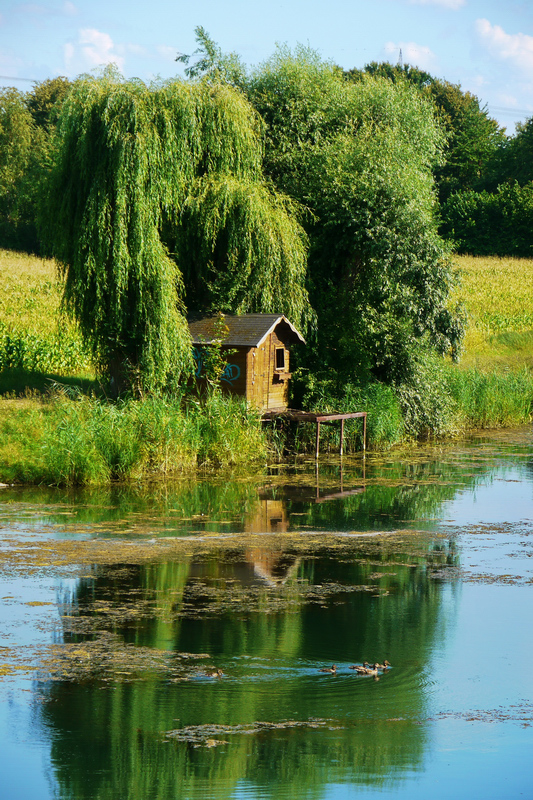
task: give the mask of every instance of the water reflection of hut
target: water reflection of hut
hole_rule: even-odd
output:
[[[258,505],[254,507],[253,515],[250,514],[245,523],[245,530],[252,534],[284,532],[288,531],[289,519],[285,500],[281,499],[261,499]]]
[[[300,557],[280,550],[274,550],[270,548],[265,548],[255,547],[246,549],[246,560],[253,566],[254,574],[263,582],[270,586],[284,585],[291,578],[295,577],[300,563]]]
[[[232,393],[245,397],[249,404],[262,411],[281,411],[288,408],[288,386],[290,378],[290,350],[293,345],[305,342],[304,338],[282,314],[247,314],[239,316],[222,316],[195,321],[189,324],[196,367],[195,372],[197,380],[201,382],[204,376],[203,355],[204,348],[216,342],[221,342],[221,355],[228,354],[226,367],[221,380],[222,387]]]

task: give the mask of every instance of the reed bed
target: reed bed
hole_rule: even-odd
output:
[[[256,463],[266,460],[268,445],[258,415],[248,410],[242,401],[215,393],[201,401],[193,396],[178,398],[151,397],[144,400],[127,400],[112,403],[91,397],[80,396],[76,401],[60,394],[48,397],[6,398],[0,399],[0,482],[42,483],[60,486],[101,484],[113,481],[127,481],[176,476],[187,470],[211,466],[222,467]]]

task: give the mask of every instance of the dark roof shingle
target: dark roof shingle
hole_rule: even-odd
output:
[[[277,334],[291,343],[305,342],[304,338],[288,320],[283,315],[271,314],[245,314],[247,315],[234,316],[224,315],[224,321],[229,331],[222,344],[229,346],[239,346],[258,347],[271,332],[281,326],[282,330]],[[214,325],[219,317],[212,317],[189,323],[189,328],[192,338],[193,344],[208,344],[214,341]]]

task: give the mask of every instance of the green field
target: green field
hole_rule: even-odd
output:
[[[457,256],[455,260],[459,270],[461,282],[455,297],[463,302],[469,317],[461,368],[475,367],[483,371],[498,369],[517,369],[523,367],[533,368],[533,259]]]
[[[460,276],[460,284],[454,297],[465,305],[468,317],[468,326],[461,366],[467,368],[474,366],[481,369],[533,367],[533,259],[456,256],[455,260]],[[28,354],[40,344],[42,362],[46,362],[45,347],[49,349],[48,358],[60,375],[90,375],[90,365],[74,326],[60,314],[61,290],[54,261],[0,249],[0,335],[8,333],[13,340],[19,338],[28,342]]]
[[[0,392],[17,391],[24,380],[31,386],[40,389],[44,388],[45,375],[52,381],[55,377],[71,377],[88,378],[93,377],[90,361],[75,327],[60,311],[61,299],[61,290],[54,261],[0,249]]]

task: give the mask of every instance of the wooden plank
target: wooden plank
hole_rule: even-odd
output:
[[[332,414],[323,414],[312,412],[299,411],[292,409],[279,411],[272,409],[266,411],[263,415],[263,420],[266,421],[279,417],[299,422],[314,422],[317,427],[316,434],[315,455],[318,459],[319,450],[320,428],[320,424],[331,424],[335,421],[341,421],[340,444],[340,456],[343,452],[344,422],[348,419],[363,418],[363,452],[366,451],[366,442],[367,412],[352,412]]]

